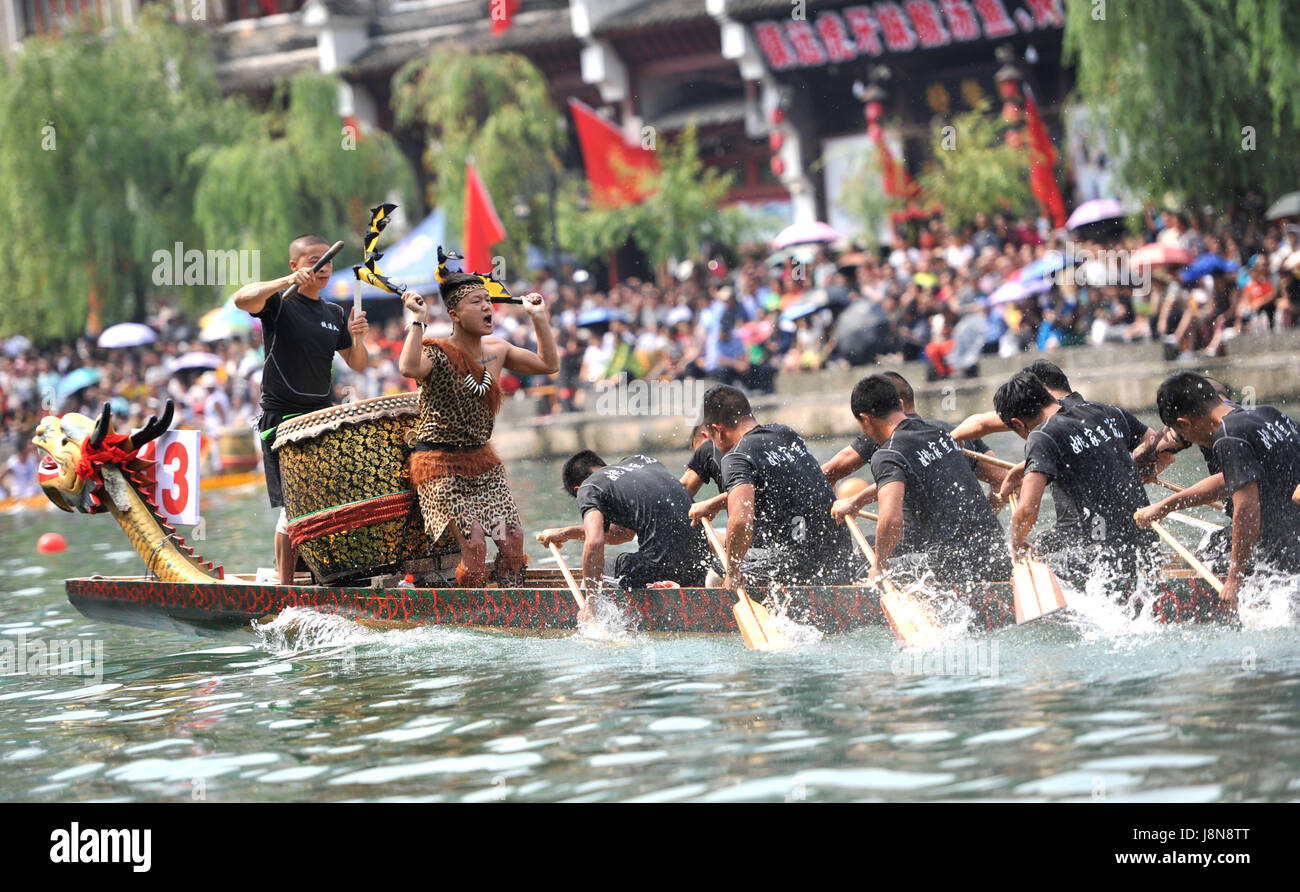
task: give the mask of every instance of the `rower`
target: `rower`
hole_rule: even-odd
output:
[[[864,434],[856,438],[821,467],[831,485],[869,464],[878,444]],[[888,371],[881,374],[892,382],[900,397],[903,412],[910,418],[922,420],[915,410],[914,392],[909,382],[898,372]],[[996,493],[1006,474],[1006,469],[971,458],[971,466],[977,478],[990,484],[992,493]],[[841,506],[844,514],[857,512],[876,499],[877,485],[871,484],[853,498],[853,503]],[[981,438],[957,441],[960,447],[991,456],[993,452]],[[926,424],[950,434],[954,426],[942,420],[926,419]]]
[[[583,524],[544,530],[541,535],[542,544],[558,544],[572,540],[583,540],[583,581],[586,592],[598,592],[607,574],[625,588],[642,587],[652,582],[671,581],[683,586],[702,587],[710,563],[709,548],[702,529],[690,524],[687,513],[692,501],[688,492],[662,463],[644,455],[631,455],[610,466],[592,450],[584,450],[567,459],[561,473],[564,491],[577,500]],[[617,554],[606,573],[605,544],[619,545],[636,538],[640,550]]]
[[[1012,569],[999,521],[985,498],[976,475],[961,449],[946,431],[906,411],[895,384],[887,375],[872,375],[859,380],[852,393],[851,408],[864,435],[875,444],[870,466],[879,490],[874,578],[887,568],[904,532],[922,559],[909,568],[919,578],[928,569],[940,583],[1010,579]],[[854,498],[837,501],[831,511],[837,523],[857,511]]]
[[[721,457],[722,483],[727,492],[726,587],[733,591],[747,583],[834,584],[847,583],[857,567],[847,529],[835,523],[829,514],[835,495],[804,440],[793,430],[781,424],[759,425],[742,390],[721,384],[704,394],[703,421]],[[762,560],[749,553],[756,534],[769,549]],[[704,512],[696,516],[708,523],[715,512]]]
[[[1057,503],[1070,505],[1077,522],[1061,531],[1072,539],[1074,553],[1084,561],[1075,566],[1067,558],[1058,572],[1079,582],[1088,577],[1095,562],[1130,582],[1147,560],[1155,560],[1155,533],[1137,527],[1132,515],[1149,502],[1132,453],[1148,429],[1128,412],[1103,404],[1074,399],[1062,405],[1033,374],[1022,370],[996,391],[993,401],[1001,421],[1025,441],[1026,472],[1020,487],[1020,503],[1013,516],[1011,542],[1015,556],[1026,550],[1028,536],[1038,518],[1042,496],[1048,483],[1054,483]],[[1056,529],[1061,530],[1060,512]]]
[[[1203,505],[1220,504],[1230,520],[1233,512],[1232,500],[1228,498],[1223,475],[1212,449],[1197,446],[1206,464],[1207,476],[1196,483],[1170,495],[1137,513],[1135,519],[1139,526],[1147,529],[1152,521],[1158,521],[1173,512]],[[1133,455],[1141,470],[1145,465],[1160,469],[1165,458],[1171,462],[1178,453],[1194,445],[1169,426],[1165,426],[1160,432],[1153,447],[1140,446]],[[1197,557],[1219,576],[1227,573],[1231,550],[1231,525],[1207,534],[1195,551]],[[1205,377],[1225,404],[1237,408],[1241,408],[1230,400],[1226,387],[1216,379]]]
[[[1231,554],[1221,598],[1226,605],[1236,607],[1239,589],[1256,564],[1287,573],[1300,573],[1300,508],[1291,497],[1300,482],[1300,427],[1290,418],[1271,406],[1261,405],[1249,410],[1225,403],[1205,377],[1189,372],[1179,372],[1163,381],[1157,393],[1157,408],[1162,421],[1191,443],[1211,449],[1223,475],[1225,489],[1232,501]]]

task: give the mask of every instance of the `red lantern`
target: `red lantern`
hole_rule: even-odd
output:
[[[868,123],[875,123],[879,121],[883,114],[883,103],[878,100],[871,100],[865,103],[865,116]]]
[[[776,130],[769,132],[769,147],[774,152],[779,152],[783,147],[785,138],[783,132]]]
[[[776,107],[771,111],[771,121],[775,126],[784,123],[786,117],[784,108]]]
[[[998,87],[1001,96],[1005,99],[1010,99],[1016,96],[1019,92],[1019,79],[1011,77],[999,80]]]
[[[783,159],[779,157],[773,157],[770,162],[771,170],[774,175],[779,178],[782,177],[785,171],[785,165]]]
[[[1003,105],[1002,112],[1002,120],[1008,124],[1015,124],[1019,123],[1021,116],[1021,109],[1014,102],[1008,101]]]
[[[879,124],[873,123],[868,126],[867,131],[868,137],[874,142],[878,142],[882,134],[882,129]]]
[[[1023,136],[1021,130],[1009,130],[1005,136],[1005,141],[1008,146],[1014,149],[1018,149],[1022,147],[1023,143]]]

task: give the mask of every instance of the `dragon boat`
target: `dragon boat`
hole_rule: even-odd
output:
[[[172,405],[134,434],[115,434],[107,404],[96,420],[75,413],[42,419],[33,441],[43,455],[37,478],[46,496],[63,511],[112,515],[145,564],[143,576],[88,576],[66,579],[67,598],[85,616],[117,623],[202,634],[217,634],[267,621],[288,608],[304,608],[382,628],[446,625],[540,634],[560,633],[577,628],[578,607],[558,570],[529,569],[522,587],[465,589],[449,583],[444,573],[460,558],[453,541],[428,542],[407,473],[408,437],[418,412],[413,393],[337,406],[290,420],[277,432],[290,534],[312,572],[296,576],[294,585],[260,584],[255,574],[230,572],[197,554],[167,521],[153,498],[153,462],[140,451],[170,427]],[[735,634],[734,596],[722,588],[685,588],[674,586],[635,588],[620,595],[632,628],[641,633]],[[876,587],[862,584],[755,589],[750,595],[778,603],[790,619],[832,635],[886,623]],[[1151,613],[1166,622],[1198,622],[1221,619],[1218,597],[1188,572],[1169,569],[1152,597]],[[951,590],[952,605],[963,605],[972,628],[990,630],[1016,622],[1010,582],[985,582]]]

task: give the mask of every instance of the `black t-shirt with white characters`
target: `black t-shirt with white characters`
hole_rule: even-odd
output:
[[[851,554],[852,545],[846,526],[835,522],[830,513],[834,494],[817,461],[798,434],[784,424],[758,425],[745,433],[737,445],[722,458],[721,469],[724,488],[728,491],[747,483],[754,485],[755,495],[754,517],[755,539],[778,553],[778,561],[793,567],[814,568],[820,565],[838,571]]]
[[[705,558],[708,546],[701,528],[690,524],[688,513],[692,503],[689,493],[664,465],[655,459],[642,455],[632,455],[594,472],[579,486],[576,500],[583,517],[592,509],[601,510],[606,531],[612,523],[636,533],[641,558],[665,569],[678,568],[698,563]]]
[[[695,451],[687,465],[687,469],[695,472],[703,484],[714,483],[722,490],[720,460],[717,449],[712,441],[706,439]]]
[[[873,475],[879,487],[895,482],[904,482],[904,532],[910,547],[927,553],[930,565],[941,580],[974,579],[1009,579],[1011,568],[1003,531],[983,492],[967,458],[946,431],[917,417],[909,416],[897,425],[889,438],[875,451],[871,463]]]
[[[332,405],[332,365],[335,352],[352,347],[352,338],[348,328],[347,312],[339,305],[320,299],[312,299],[298,295],[285,302],[280,291],[268,298],[262,310],[255,315],[262,323],[267,355],[263,373],[261,404],[264,409],[278,413],[304,413]]]
[[[865,462],[870,463],[878,445],[867,436],[863,435],[854,439],[850,445],[854,450]],[[968,440],[958,441],[959,446],[975,452],[986,453],[991,451],[987,444],[980,437]],[[956,426],[948,422],[934,419],[923,419],[925,423],[946,433],[950,433]],[[917,413],[907,413],[907,418],[922,419]],[[977,459],[969,459],[973,470],[979,464]]]
[[[1150,503],[1131,453],[1147,432],[1147,427],[1128,411],[1104,404],[1081,401],[1063,402],[1058,412],[1030,433],[1025,445],[1026,472],[1043,472],[1055,486],[1054,497],[1058,505],[1057,530],[1078,531],[1079,541],[1127,548],[1155,543],[1156,533],[1139,528],[1133,519],[1134,512]],[[1066,504],[1068,520],[1062,520],[1061,506]]]
[[[1270,406],[1259,406],[1253,409],[1235,409],[1224,416],[1213,438],[1213,456],[1223,472],[1229,499],[1240,489],[1252,483],[1257,483],[1260,503],[1260,530],[1256,553],[1259,560],[1289,572],[1300,571],[1300,506],[1292,502],[1292,495],[1300,481],[1300,428],[1292,419]]]

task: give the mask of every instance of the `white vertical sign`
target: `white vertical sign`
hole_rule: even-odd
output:
[[[196,430],[169,430],[153,442],[156,477],[155,501],[168,522],[174,525],[193,525],[199,523],[200,454],[200,432]]]

